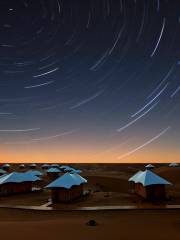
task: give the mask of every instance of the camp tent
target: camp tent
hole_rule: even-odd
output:
[[[88,182],[87,181],[86,179],[82,177],[78,174],[65,173],[65,174],[61,176],[57,179],[46,186],[47,189],[51,189],[51,197],[53,202],[63,201],[64,202],[68,202],[73,200],[83,195],[83,185]]]
[[[7,170],[8,170],[12,167],[11,166],[10,164],[3,164],[2,167],[2,169]]]
[[[47,169],[51,166],[48,164],[44,164],[40,167],[43,169]]]
[[[52,167],[48,169],[47,172],[48,173],[60,173],[62,171],[60,169],[53,167]]]
[[[145,166],[145,168],[151,170],[155,168],[155,166],[151,164],[149,164]]]
[[[37,166],[37,164],[33,163],[28,166],[32,169],[35,169]]]
[[[139,195],[146,199],[151,200],[156,200],[165,199],[166,197],[165,189],[165,185],[171,185],[171,183],[166,180],[163,178],[162,178],[153,172],[149,170],[144,170],[146,171],[140,171],[138,172],[128,180],[131,182],[134,182],[135,192]]]
[[[25,164],[19,164],[19,168],[22,169],[26,168],[25,167]]]
[[[55,168],[59,168],[60,167],[59,164],[51,164],[50,167]]]
[[[55,167],[53,167],[49,168],[46,172],[47,172],[47,176],[52,180],[54,180],[58,178],[60,173],[61,173],[61,170],[60,169]]]
[[[20,193],[32,191],[32,183],[40,180],[40,178],[36,176],[31,175],[31,174],[15,172],[11,172],[13,173],[2,175],[4,176],[0,177],[0,195],[2,196],[16,193]]]
[[[5,170],[1,169],[0,170],[0,176],[1,176],[7,173]]]
[[[179,167],[179,164],[174,162],[172,163],[171,164],[170,162],[169,167]]]
[[[69,166],[63,165],[59,167],[61,168],[59,169],[61,169],[65,172],[71,172],[75,170],[75,169]]]

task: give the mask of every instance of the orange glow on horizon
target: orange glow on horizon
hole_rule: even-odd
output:
[[[12,163],[21,163],[19,162],[27,163],[31,162],[42,163],[47,162],[51,163],[55,162],[64,163],[148,163],[150,162],[155,163],[176,162],[180,162],[179,151],[175,151],[169,152],[170,151],[160,150],[144,149],[140,151],[119,160],[118,157],[125,153],[123,151],[121,154],[118,152],[109,152],[91,149],[83,148],[82,149],[74,148],[65,149],[65,148],[57,150],[58,149],[48,148],[33,149],[25,148],[20,149],[5,149],[1,151],[1,155],[0,162],[5,163],[3,162]]]

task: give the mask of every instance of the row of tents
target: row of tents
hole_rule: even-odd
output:
[[[40,168],[46,172],[50,174],[52,173],[56,174],[66,172],[76,173],[80,174],[82,171],[71,167],[66,165],[52,164],[44,164],[39,167],[38,165],[38,168]],[[0,169],[0,176],[9,172],[13,171],[15,169],[9,164],[3,164]],[[27,171],[27,168],[30,168],[32,170],[38,169],[36,164],[24,165],[26,164],[20,164],[19,167],[20,170],[23,171]]]
[[[83,186],[87,181],[86,179],[82,177],[77,173],[72,171],[73,172],[68,172],[64,173],[51,182],[46,186],[43,188],[52,190],[51,191],[51,198],[53,202],[63,201],[64,202],[72,201],[74,199],[82,195],[84,191]],[[37,189],[38,183],[38,182],[42,181],[42,177],[43,173],[37,170],[30,170],[26,172],[15,172],[7,173],[1,176],[0,179],[0,196],[5,196],[14,194],[19,193],[25,193],[33,191],[33,189]]]
[[[54,173],[58,175],[44,188],[51,190],[51,198],[53,202],[64,201],[64,202],[71,201],[76,198],[83,195],[84,190],[83,189],[84,184],[88,181],[80,175],[81,171],[68,166],[51,166],[52,167],[46,169],[47,174],[51,174]],[[165,185],[172,185],[170,182],[154,173],[153,170],[155,166],[149,163],[144,171],[139,171],[129,179],[133,186],[135,193],[140,196],[148,200],[159,200],[166,199],[166,192]],[[42,180],[41,178],[44,173],[40,171],[36,170],[31,170],[24,172],[15,172],[7,173],[3,174],[0,178],[0,195],[6,195],[23,192],[30,192],[36,184],[37,182]]]
[[[75,170],[75,169],[67,165],[54,164],[50,164],[46,163],[39,166],[43,169],[47,169],[46,170],[50,168],[57,169],[61,170],[61,171],[65,170],[67,171],[71,171]],[[19,164],[19,168],[22,169],[24,169],[28,167],[31,169],[35,169],[40,165],[33,163],[28,165],[26,164],[21,163],[23,164]],[[7,170],[11,168],[12,167],[11,164],[7,164],[9,163],[5,164],[4,164],[0,166],[0,171]],[[180,166],[179,163],[173,162],[168,164],[169,167],[178,167]],[[145,166],[147,167],[145,168],[153,169],[155,166],[151,164],[149,164]],[[79,172],[80,174],[80,170],[76,170],[78,174]]]
[[[57,168],[61,169],[62,171],[63,169],[70,170],[75,170],[75,169],[67,165],[53,164],[43,164],[41,165],[33,163],[31,164],[25,164],[21,163],[23,164],[19,164],[19,168],[22,169],[28,168],[35,169],[38,167],[41,167],[42,169]],[[3,163],[0,167],[2,169],[8,169],[12,168],[12,165],[8,163],[4,164]]]
[[[179,167],[180,166],[179,163],[178,163],[173,162],[168,165],[170,167]],[[150,164],[149,164],[144,167],[147,169],[153,169],[156,167],[154,165]]]

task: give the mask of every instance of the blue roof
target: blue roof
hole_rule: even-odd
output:
[[[144,167],[148,168],[155,168],[155,166],[151,164],[149,164]]]
[[[50,168],[46,171],[49,173],[60,173],[61,172],[60,169],[53,167]]]
[[[25,167],[25,164],[19,164],[19,167]]]
[[[45,187],[48,188],[60,188],[60,187],[64,188],[69,189],[73,186],[83,184],[83,183],[87,183],[87,180],[84,178],[77,174],[66,173]]]
[[[33,174],[31,175],[38,176],[42,176],[43,174],[43,173],[37,170],[29,170],[25,173]]]
[[[59,167],[62,168],[66,170],[73,170],[75,169],[71,167],[66,165],[63,165]]]
[[[140,183],[144,186],[155,185],[170,185],[171,183],[166,180],[162,178],[156,174],[149,170],[144,170],[146,171],[140,171],[134,175],[134,176],[129,179],[129,181],[132,181],[136,183]]]
[[[2,168],[7,168],[8,167],[9,169],[10,165],[11,164],[3,164]]]
[[[170,163],[169,166],[172,167],[178,167],[179,165],[180,164],[173,162],[175,163]]]
[[[59,164],[51,164],[50,166],[55,168],[59,168],[60,167]]]
[[[129,181],[133,181],[134,182],[142,172],[141,170],[139,171],[128,180]]]
[[[69,166],[66,165],[61,165],[60,168],[65,168]]]
[[[49,167],[51,165],[47,164],[44,164],[40,167]]]
[[[72,172],[70,173],[75,173],[79,174],[83,172],[80,170],[74,169],[70,171]]]
[[[0,174],[6,174],[7,172],[5,170],[1,169],[0,170]]]
[[[75,173],[79,174],[83,172],[82,171],[71,167],[66,165],[62,165],[60,168],[60,169],[64,169],[64,171],[69,171],[67,172]]]
[[[38,165],[34,163],[33,163],[28,166],[32,167],[36,167]]]
[[[0,178],[0,186],[1,184],[10,183],[15,183],[28,182],[32,182],[36,181],[41,180],[39,177],[31,175],[32,174],[22,173],[16,172],[12,172],[12,173],[4,175]]]

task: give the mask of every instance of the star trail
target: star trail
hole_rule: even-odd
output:
[[[179,119],[180,115],[180,54],[179,50],[180,36],[180,2],[176,0],[70,0],[41,0],[37,1],[25,0],[1,0],[0,5],[0,135],[1,161],[30,161],[95,162],[136,162],[179,161],[180,137]]]

